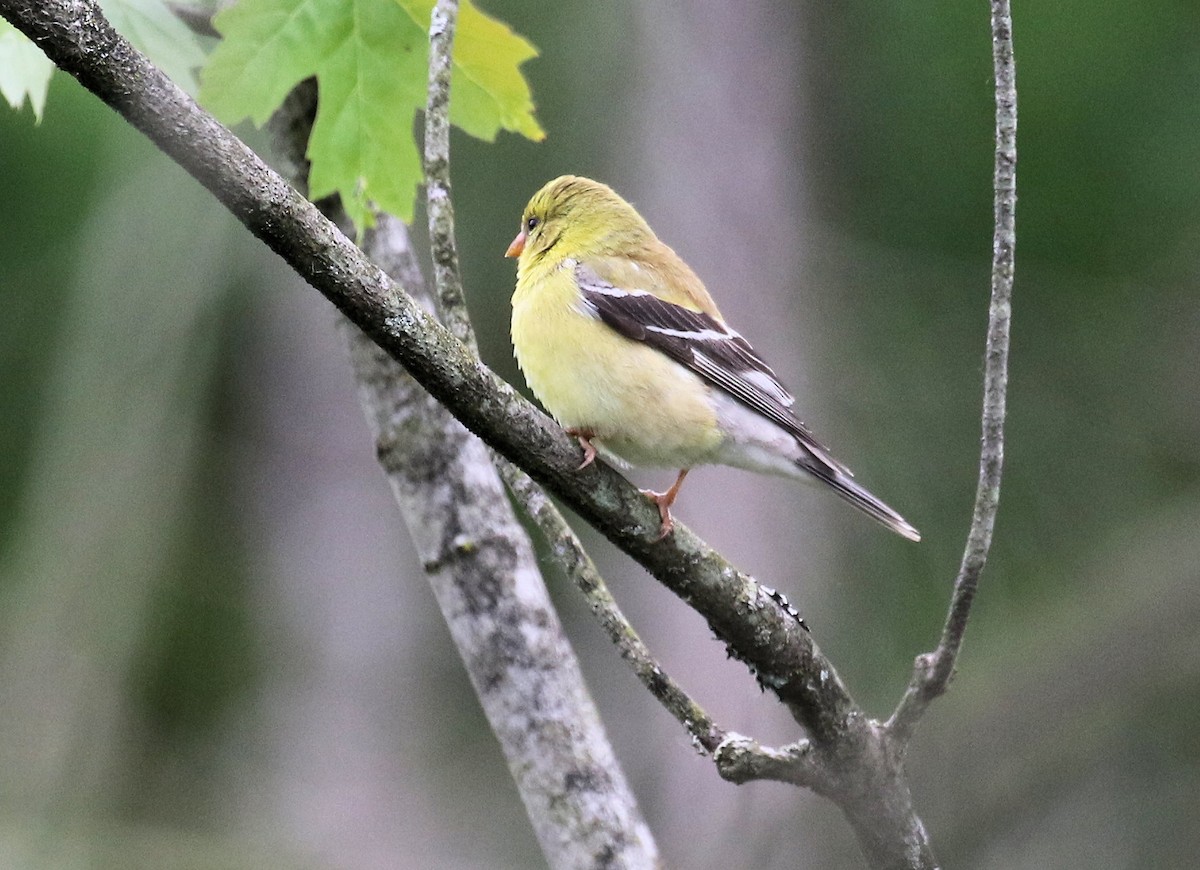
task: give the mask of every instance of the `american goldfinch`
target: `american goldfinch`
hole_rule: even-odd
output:
[[[593,461],[597,447],[633,465],[681,469],[674,484],[663,493],[644,491],[657,505],[661,518],[660,539],[672,532],[671,507],[689,470],[696,465],[718,464],[824,483],[853,505],[907,539],[920,540],[919,532],[895,511],[853,480],[852,473],[820,444],[793,412],[794,399],[744,338],[728,326],[700,280],[673,250],[659,240],[638,212],[607,185],[585,178],[565,175],[548,183],[531,198],[522,215],[520,230],[505,254],[518,259],[511,328],[515,356],[533,393],[584,450],[583,468]]]

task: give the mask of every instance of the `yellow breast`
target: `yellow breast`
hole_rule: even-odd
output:
[[[621,336],[582,309],[571,260],[540,274],[521,274],[513,300],[512,337],[516,358],[532,391],[546,408],[563,426],[591,429],[602,446],[635,465],[685,467],[705,462],[722,441],[708,387],[696,376],[657,351]]]

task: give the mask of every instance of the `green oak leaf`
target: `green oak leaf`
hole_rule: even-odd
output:
[[[411,221],[414,191],[423,178],[413,131],[415,114],[425,106],[427,79],[427,31],[434,0],[243,0],[216,16],[214,23],[223,37],[201,74],[200,100],[223,121],[232,124],[248,118],[261,127],[296,84],[314,75],[318,82],[318,110],[308,148],[310,194],[315,200],[337,192],[357,229],[373,224],[373,211],[382,210]],[[517,66],[537,54],[532,45],[464,0],[460,7],[452,83],[451,120],[470,134],[490,141],[503,128],[539,141],[544,135],[533,114],[532,96]]]

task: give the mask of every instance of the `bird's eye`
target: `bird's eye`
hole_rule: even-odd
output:
[[[535,216],[530,216],[526,221],[526,231],[531,232],[537,227],[539,223],[539,219]]]

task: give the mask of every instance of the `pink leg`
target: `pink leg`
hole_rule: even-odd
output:
[[[589,428],[576,428],[572,427],[564,429],[567,434],[576,437],[580,445],[584,452],[584,460],[576,470],[581,471],[592,463],[595,459],[598,452],[590,440],[595,436],[594,431]]]
[[[658,540],[663,540],[671,534],[674,528],[674,521],[670,514],[670,508],[674,503],[685,478],[691,469],[685,468],[680,471],[674,484],[666,491],[661,493],[642,489],[642,493],[652,500],[658,508],[661,520],[661,526]]]

